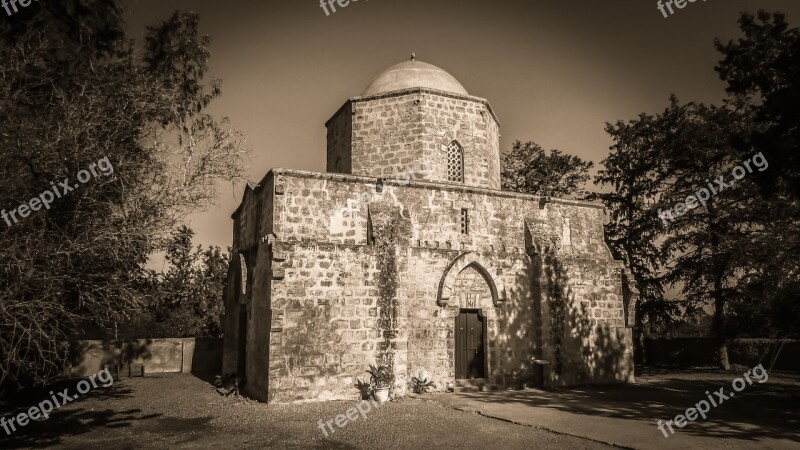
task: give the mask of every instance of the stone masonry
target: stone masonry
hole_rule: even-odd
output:
[[[454,79],[437,67],[413,61],[390,68],[392,77],[376,78],[375,84],[390,90],[352,98],[328,121],[328,173],[272,169],[257,186],[248,186],[240,206],[234,214],[233,258],[226,291],[224,372],[244,374],[246,394],[263,401],[278,402],[355,398],[357,379],[365,380],[368,363],[390,363],[396,376],[395,395],[402,395],[408,387],[409,375],[422,367],[431,373],[439,391],[456,382],[456,316],[466,311],[477,311],[484,325],[485,382],[508,388],[535,381],[539,372],[546,386],[633,381],[631,329],[637,293],[627,282],[626,269],[612,257],[603,239],[604,211],[596,204],[499,191],[499,124],[487,101],[463,93],[438,90],[441,85],[453,86]],[[463,150],[461,180],[452,181],[454,140]],[[533,360],[550,363],[538,367]]]

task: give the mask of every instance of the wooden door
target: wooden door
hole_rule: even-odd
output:
[[[485,356],[484,345],[484,319],[480,317],[476,311],[463,311],[456,317],[455,332],[456,344],[455,367],[456,379],[466,379],[485,378],[484,361]]]

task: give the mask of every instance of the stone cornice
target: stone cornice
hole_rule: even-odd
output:
[[[539,201],[543,199],[548,203],[556,203],[565,205],[603,209],[603,205],[599,203],[581,200],[564,199],[485,188],[453,183],[417,180],[396,180],[392,178],[382,178],[358,175],[323,172],[315,172],[293,169],[273,168],[266,175],[255,191],[260,191],[260,187],[265,185],[266,178],[271,174],[307,178],[368,184],[376,184],[380,179],[384,186],[406,186],[431,189],[436,189],[454,192],[474,193],[504,198],[512,198],[529,201]]]
[[[483,104],[487,109],[499,127],[500,122],[496,114],[493,110],[488,100],[480,97],[449,92],[428,88],[416,87],[372,95],[351,97],[326,121],[325,126],[327,127],[333,119],[339,115],[342,110],[346,108],[350,103],[355,104],[360,102],[407,95],[418,93],[432,94],[455,99],[472,101]]]

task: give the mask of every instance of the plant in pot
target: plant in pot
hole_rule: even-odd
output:
[[[356,388],[360,391],[361,399],[364,400],[368,400],[372,394],[372,387],[370,383],[357,378],[356,381]]]
[[[389,390],[393,385],[395,378],[391,368],[387,365],[381,364],[379,365],[370,365],[367,371],[370,376],[370,381],[373,386],[375,398],[379,403],[383,403],[388,400]]]
[[[411,381],[411,387],[414,393],[419,394],[424,394],[431,387],[435,388],[435,385],[431,378],[431,376],[429,372],[423,369],[419,369],[416,374],[416,376],[412,376]]]

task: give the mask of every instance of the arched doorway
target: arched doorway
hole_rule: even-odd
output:
[[[455,357],[454,366],[456,379],[475,379],[486,378],[488,370],[486,341],[487,333],[487,321],[482,312],[482,308],[492,304],[493,293],[488,282],[476,264],[470,264],[458,273],[453,284],[452,297],[453,305],[458,305],[459,312],[455,319],[454,333],[455,337]]]

